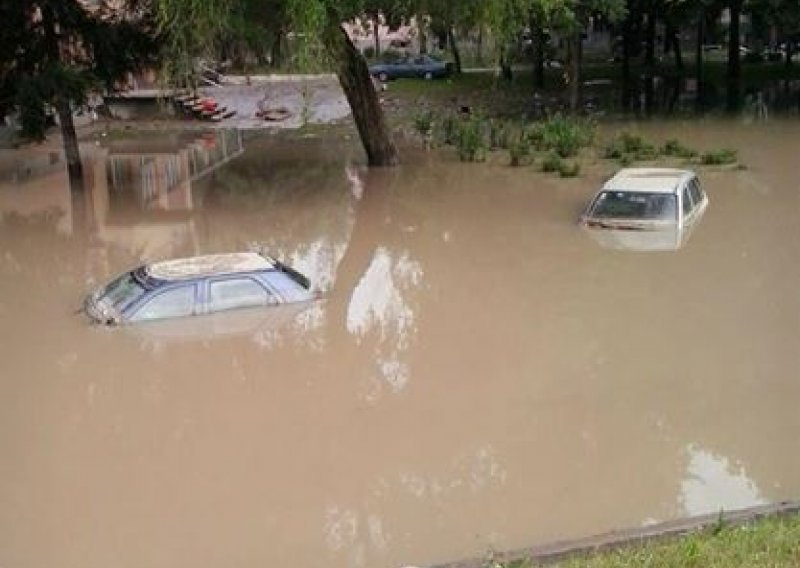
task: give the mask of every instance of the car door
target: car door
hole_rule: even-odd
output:
[[[689,181],[689,191],[695,205],[695,220],[702,215],[704,210],[707,205],[708,200],[699,183],[699,181],[696,177]]]
[[[131,322],[136,322],[165,319],[189,316],[197,314],[197,287],[194,283],[190,283],[171,287],[163,291],[156,292],[151,296],[144,299],[131,309],[130,314],[126,319]]]
[[[207,313],[211,313],[243,308],[262,307],[280,303],[280,299],[253,276],[232,276],[209,279],[205,296],[205,309]]]
[[[688,183],[683,185],[681,192],[681,214],[682,222],[681,224],[684,229],[690,228],[694,221],[695,213],[695,206],[690,193]]]

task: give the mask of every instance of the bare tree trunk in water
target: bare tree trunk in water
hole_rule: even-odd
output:
[[[455,74],[460,75],[462,71],[461,59],[460,54],[454,34],[452,25],[448,25],[447,31],[448,41],[453,55],[454,61],[454,70]]]
[[[83,190],[83,175],[78,143],[73,120],[70,100],[57,93],[53,101],[57,111],[62,135],[62,142],[64,147],[71,190]],[[53,65],[62,65],[56,27],[56,22],[51,7],[45,5],[41,11],[45,34],[47,55]]]
[[[66,160],[71,190],[83,190],[83,172],[77,137],[74,125],[71,106],[69,101],[59,97],[55,103],[56,109],[58,114]]]
[[[582,79],[581,75],[582,65],[582,33],[579,29],[570,39],[569,60],[569,102],[570,110],[574,112],[579,111],[581,104],[581,83]]]
[[[729,111],[734,111],[738,109],[740,105],[740,82],[741,76],[740,53],[740,25],[742,5],[742,0],[731,0],[729,5],[730,13],[727,80],[728,84],[727,101],[727,107]]]
[[[704,41],[705,11],[701,8],[698,16],[697,29],[697,35],[695,61],[696,87],[696,106],[699,110],[703,104],[704,76],[704,68],[703,45]]]
[[[328,49],[334,56],[337,76],[351,108],[356,126],[370,166],[392,166],[398,163],[397,149],[393,142],[365,60],[358,52],[344,29],[338,24],[332,24],[326,29],[324,41]]]

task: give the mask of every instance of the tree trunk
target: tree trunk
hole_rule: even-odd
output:
[[[389,166],[396,165],[398,161],[397,150],[393,142],[365,60],[358,52],[344,29],[333,19],[325,34],[325,42],[328,49],[334,56],[337,76],[351,108],[356,126],[370,166]]]
[[[448,25],[447,31],[448,41],[450,46],[454,61],[454,70],[455,74],[460,75],[462,71],[461,59],[460,54],[454,34],[452,25]]]
[[[505,50],[501,49],[499,60],[500,72],[500,76],[502,80],[509,83],[512,81],[513,77],[512,69],[505,56]]]
[[[653,7],[647,14],[646,43],[645,64],[649,75],[652,74],[655,66],[655,51],[656,19],[655,10]]]
[[[378,18],[376,14],[373,20],[374,47],[375,51],[375,57],[378,58],[381,52],[380,35],[380,28]]]
[[[683,62],[681,46],[679,33],[679,29],[673,24],[667,20],[666,26],[664,48],[665,46],[665,54],[670,51],[673,51],[674,55],[676,69],[681,73],[683,69]]]
[[[630,65],[631,51],[631,40],[632,28],[630,16],[627,16],[623,23],[622,46],[622,103],[623,109],[627,111],[631,108],[632,91]]]
[[[705,36],[704,32],[705,20],[705,11],[701,8],[698,15],[696,48],[695,59],[696,91],[696,105],[698,109],[702,107],[703,101],[704,79],[704,64],[703,47]]]
[[[418,26],[419,40],[419,54],[427,54],[428,51],[427,46],[427,36],[425,28],[425,24],[420,17],[419,20]]]
[[[739,87],[741,75],[740,54],[740,24],[742,4],[742,0],[731,0],[729,5],[730,13],[727,78],[728,82],[727,105],[729,111],[734,111],[738,109],[740,105],[740,91]]]
[[[83,190],[83,175],[78,143],[73,120],[70,100],[56,92],[53,102],[59,117],[59,121],[62,133],[62,142],[64,147],[71,190]],[[47,54],[51,64],[61,66],[62,64],[56,28],[57,24],[51,8],[45,5],[41,10],[45,34]]]
[[[544,31],[541,26],[537,24],[531,27],[533,35],[534,47],[534,85],[538,88],[544,88],[545,84],[545,75],[544,71],[545,67],[545,36]]]
[[[271,47],[271,68],[277,68],[281,66],[283,62],[283,51],[282,47],[283,37],[283,33],[280,29],[276,34]]]
[[[672,35],[672,43],[674,54],[676,68],[679,72],[683,72],[684,67],[680,36],[679,29],[673,28]]]
[[[793,49],[793,42],[787,40],[785,43],[786,47],[785,58],[785,66],[788,70],[792,65]]]
[[[55,102],[55,106],[58,114],[66,160],[69,180],[72,189],[83,189],[82,183],[83,177],[82,165],[77,137],[74,125],[71,106],[68,100],[58,97]]]
[[[575,112],[579,110],[581,105],[581,94],[582,46],[582,33],[579,28],[570,39],[569,84],[569,106],[571,111]]]

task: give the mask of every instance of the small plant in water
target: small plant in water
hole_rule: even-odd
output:
[[[553,172],[560,171],[563,165],[563,160],[555,153],[551,152],[545,158],[542,162],[541,167],[542,172]]]
[[[663,155],[679,157],[686,159],[690,159],[697,156],[697,151],[682,145],[677,139],[668,139],[665,143],[662,149]]]
[[[701,157],[701,163],[705,165],[723,165],[736,163],[738,159],[737,151],[729,149],[721,149],[719,150],[711,151],[703,154]]]
[[[559,168],[559,174],[561,178],[575,177],[579,175],[580,171],[580,164],[576,162],[570,163],[563,160]]]
[[[535,125],[529,132],[530,139],[536,148],[542,150],[554,150],[561,158],[575,156],[581,148],[590,145],[594,137],[595,127],[592,122],[572,117],[564,117],[560,115],[556,115]]]
[[[640,136],[631,134],[626,132],[622,132],[607,145],[603,156],[608,159],[615,159],[629,163],[640,160],[648,160],[656,158],[659,154],[658,150],[654,145],[647,142]]]
[[[514,141],[509,144],[508,148],[510,159],[510,165],[514,167],[520,166],[527,161],[531,154],[531,146],[526,136],[520,134]]]
[[[484,120],[480,117],[476,115],[471,115],[460,120],[456,143],[461,161],[469,162],[484,161],[486,156],[486,143],[484,137]]]
[[[489,121],[489,143],[490,149],[510,149],[511,137],[511,127],[507,122],[501,119],[493,119]]]
[[[425,110],[416,114],[414,118],[414,126],[416,131],[423,137],[427,137],[432,133],[434,121],[433,113],[429,110]]]

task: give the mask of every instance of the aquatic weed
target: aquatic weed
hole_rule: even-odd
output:
[[[576,162],[570,163],[563,160],[558,170],[560,177],[565,178],[575,177],[579,175],[580,171],[580,164]]]
[[[697,156],[697,151],[683,145],[676,139],[668,139],[662,148],[663,155],[679,157],[686,159],[690,159]]]
[[[513,167],[517,167],[528,161],[528,159],[531,155],[531,146],[529,141],[526,136],[519,134],[514,141],[509,144],[508,148],[510,159],[510,165]]]
[[[470,162],[485,161],[487,148],[484,134],[484,130],[485,122],[479,115],[472,114],[460,120],[456,142],[459,157],[461,161]]]
[[[551,152],[543,159],[541,166],[541,171],[546,172],[553,172],[560,171],[563,165],[563,161],[559,155],[555,152]]]
[[[738,153],[736,150],[728,149],[720,149],[704,153],[701,157],[701,163],[705,165],[723,165],[736,163],[738,159]]]
[[[595,126],[593,122],[574,117],[566,117],[558,114],[534,125],[529,131],[528,135],[533,145],[540,150],[554,150],[561,158],[575,156],[581,148],[590,145],[594,138]]]

